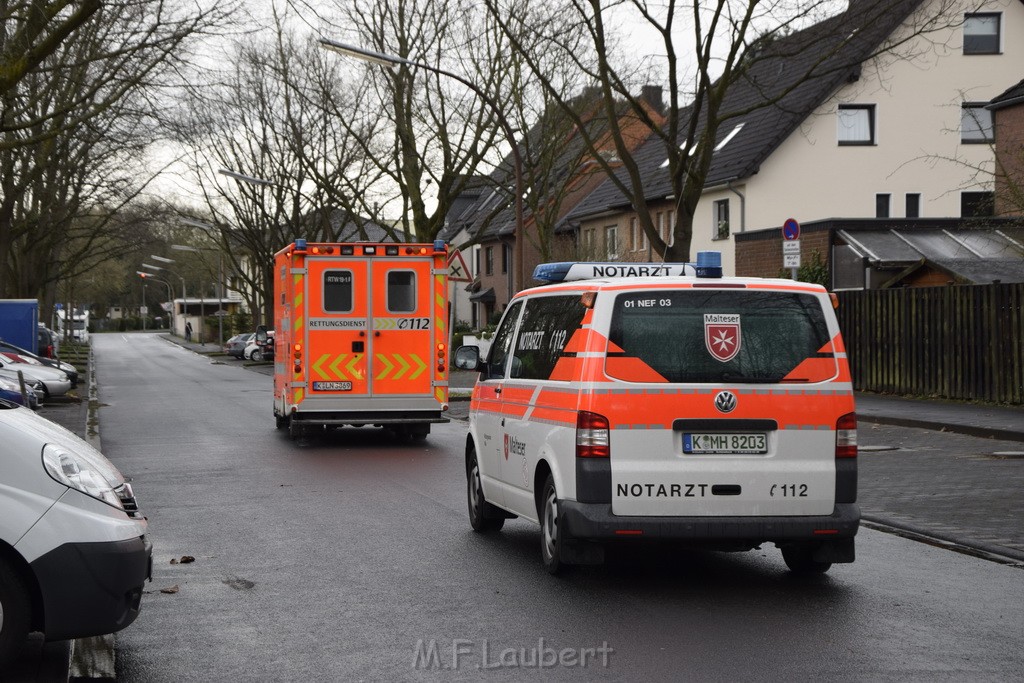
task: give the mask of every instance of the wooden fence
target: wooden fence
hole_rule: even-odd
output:
[[[839,292],[840,306],[837,312],[848,351],[854,385],[858,390],[1019,404],[1024,404],[1024,283],[871,290]]]

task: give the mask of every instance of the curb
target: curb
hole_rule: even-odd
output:
[[[970,542],[910,525],[898,523],[891,520],[871,515],[862,515],[862,526],[931,545],[1017,568],[1024,569],[1024,552],[984,543]]]
[[[116,677],[116,658],[114,634],[108,634],[100,636],[71,640],[69,646],[68,680],[76,681],[97,679],[115,681]],[[87,366],[89,378],[84,436],[89,445],[102,452],[98,418],[99,402],[93,351],[90,344]]]
[[[957,433],[975,437],[1024,442],[1024,432],[1013,430],[965,424],[945,423],[920,419],[865,413],[857,413],[858,420],[896,426],[925,429],[935,431]]]

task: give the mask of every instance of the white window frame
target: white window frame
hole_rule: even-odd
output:
[[[617,260],[619,256],[618,251],[617,224],[613,224],[605,227],[604,231],[605,245],[605,254],[607,260],[612,261]]]
[[[989,103],[973,102],[962,103],[960,130],[960,144],[990,144],[994,142],[994,123],[992,112],[984,107]]]
[[[963,55],[993,55],[1002,53],[1002,12],[978,12],[965,14],[963,26]],[[984,28],[994,22],[995,32],[994,31],[995,41],[994,49],[967,49],[971,37],[986,37],[993,36],[992,32],[981,32],[977,29]]]
[[[877,136],[877,113],[875,104],[840,104],[837,110],[837,140],[839,146],[870,146],[876,144]],[[863,123],[852,119],[851,114],[867,114],[867,121]],[[866,131],[858,130],[863,127],[866,122]],[[850,113],[844,115],[844,111]]]

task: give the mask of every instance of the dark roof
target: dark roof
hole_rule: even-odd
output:
[[[384,226],[367,217],[354,218],[340,209],[331,210],[331,228],[336,242],[350,242],[363,241],[384,242],[395,241]],[[399,226],[391,229],[399,242],[406,242],[411,241]]]
[[[444,238],[449,238],[465,228],[477,238],[509,237],[515,233],[514,188],[514,162],[511,152],[489,176],[489,186],[457,216],[453,216],[443,232]],[[570,119],[557,107],[553,106],[530,130],[524,140],[519,143],[524,165],[528,167],[530,156],[548,154],[551,136],[564,140],[564,144],[555,148],[557,155],[554,160],[539,161],[540,166],[549,169],[547,183],[555,185],[578,173],[586,164],[589,157],[586,144]],[[599,101],[595,100],[601,93],[596,89],[588,89],[571,102],[590,129],[591,136],[598,136],[608,125]],[[620,118],[632,112],[627,102],[619,102],[617,113]],[[644,99],[660,96],[660,89],[645,88]],[[524,204],[524,220],[528,223],[531,218],[530,207]],[[524,178],[525,189],[530,190],[530,178]]]
[[[898,0],[879,17],[879,3],[852,3],[846,12],[765,45],[747,72],[729,88],[720,109],[720,115],[737,113],[723,122],[715,137],[716,146],[741,127],[721,150],[714,154],[704,187],[711,187],[756,174],[762,164],[816,108],[823,104],[840,86],[859,77],[860,66],[895,30],[919,4],[922,0]],[[653,134],[634,155],[639,166],[647,200],[657,200],[673,195],[664,139]],[[628,207],[629,202],[613,181],[607,180],[571,213],[572,220]],[[695,113],[688,109],[680,113],[680,135],[685,135],[686,121]],[[777,103],[765,107],[762,102],[782,96]]]
[[[993,99],[990,103],[987,108],[991,110],[996,110],[1024,103],[1024,79],[1019,82]]]
[[[991,229],[968,228],[960,229],[909,229],[837,231],[837,236],[859,255],[868,259],[872,266],[884,268],[912,267],[918,264],[931,264],[965,281],[978,284],[987,284],[997,280],[1005,283],[1024,282],[1024,227],[1005,226]]]

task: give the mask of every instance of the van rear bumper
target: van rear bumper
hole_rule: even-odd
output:
[[[138,616],[144,583],[152,576],[152,543],[143,535],[134,539],[119,541],[64,544],[36,559],[31,565],[39,584],[44,610],[44,630],[47,640],[60,640],[113,633],[130,625]]]
[[[844,538],[853,538],[857,532],[860,520],[859,506],[854,503],[836,504],[833,515],[789,517],[657,517],[617,516],[613,514],[610,503],[581,503],[576,501],[560,500],[559,505],[559,530],[564,539],[593,540],[607,540],[633,537],[678,540],[776,542],[811,541],[821,542]]]

